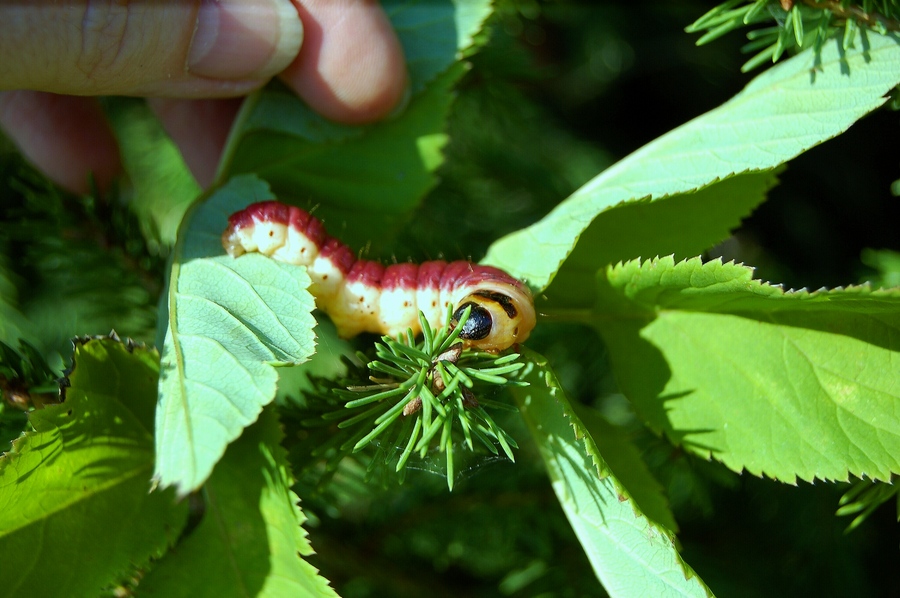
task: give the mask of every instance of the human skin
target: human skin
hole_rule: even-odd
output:
[[[103,190],[121,170],[118,146],[94,95],[144,96],[180,150],[201,186],[211,184],[229,130],[243,96],[277,76],[313,108],[329,119],[352,124],[371,122],[390,114],[402,100],[408,83],[402,48],[389,22],[376,0],[183,0],[167,3],[144,0],[118,2],[33,0],[28,2],[0,2],[0,126],[23,154],[57,183],[76,193],[87,193],[90,174]]]

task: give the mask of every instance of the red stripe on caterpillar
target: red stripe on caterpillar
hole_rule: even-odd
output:
[[[322,223],[302,209],[275,201],[266,201],[253,204],[229,217],[228,226],[222,236],[223,247],[230,256],[237,257],[248,252],[257,252],[286,263],[305,266],[312,281],[310,291],[316,298],[317,307],[330,316],[342,337],[351,337],[365,331],[396,337],[410,328],[417,334],[421,332],[418,315],[421,310],[432,328],[442,327],[448,306],[454,306],[453,322],[457,322],[464,309],[471,305],[472,310],[460,336],[468,346],[490,351],[500,351],[525,340],[535,325],[535,312],[531,293],[523,283],[499,269],[463,261],[430,261],[419,264],[406,263],[385,266],[377,262],[360,259],[344,244],[328,235]]]

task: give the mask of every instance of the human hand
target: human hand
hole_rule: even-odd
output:
[[[180,0],[166,4],[149,0],[105,3],[76,0],[62,2],[38,1],[0,3],[0,91],[0,115],[0,125],[22,152],[54,181],[75,192],[86,193],[91,172],[102,190],[122,169],[116,141],[94,95],[145,96],[202,187],[211,183],[228,133],[242,97],[277,75],[313,108],[331,120],[353,124],[373,121],[391,112],[404,95],[408,81],[400,43],[376,0]]]

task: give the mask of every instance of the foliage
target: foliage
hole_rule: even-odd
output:
[[[648,424],[666,433],[689,450],[724,461],[729,468],[792,483],[800,479],[847,480],[849,474],[887,482],[897,467],[898,423],[892,409],[898,397],[890,363],[897,350],[891,337],[900,324],[895,304],[900,295],[896,289],[873,291],[867,286],[814,292],[788,291],[752,279],[752,269],[717,260],[704,264],[697,258],[675,264],[671,257],[640,262],[636,260],[612,267],[598,277],[603,311],[593,321],[608,347],[622,389]],[[747,336],[754,342],[735,350]],[[729,353],[728,359],[712,358]],[[716,336],[704,333],[715,328]]]
[[[140,340],[151,341],[156,318],[155,299],[159,292],[165,263],[161,256],[149,252],[136,217],[125,204],[112,197],[71,197],[54,188],[51,183],[29,168],[17,154],[7,153],[2,166],[3,175],[8,179],[0,223],[0,246],[4,257],[0,261],[0,279],[4,293],[0,304],[2,340],[13,347],[22,337],[47,357],[48,364],[56,371],[62,370],[71,351],[71,339],[79,329],[91,333],[106,333],[115,327]]]
[[[187,531],[176,549],[159,559],[138,585],[139,595],[161,596],[233,595],[334,597],[335,593],[303,558],[312,554],[312,549],[301,526],[307,520],[297,505],[298,498],[290,489],[291,481],[283,448],[279,445],[282,435],[275,412],[268,408],[261,413],[258,421],[248,428],[242,436],[229,447],[203,489],[203,512],[195,529]]]
[[[769,60],[776,62],[787,52],[811,46],[817,54],[829,38],[840,35],[843,51],[850,49],[860,29],[870,30],[882,35],[900,31],[900,4],[895,0],[870,0],[862,2],[822,0],[750,0],[730,0],[719,5],[705,14],[687,28],[688,32],[707,31],[696,41],[698,45],[708,43],[735,29],[770,21],[775,25],[750,30],[747,34],[748,43],[741,50],[746,53],[758,52],[742,66],[742,71],[750,71]]]
[[[302,363],[314,351],[313,299],[306,290],[310,280],[304,271],[255,255],[239,262],[221,254],[221,234],[230,213],[239,209],[248,197],[262,199],[269,196],[264,184],[252,177],[235,177],[189,215],[184,235],[173,250],[173,261],[164,302],[168,315],[161,362],[160,401],[156,416],[156,439],[157,457],[154,478],[164,486],[175,484],[182,496],[200,488],[231,441],[250,425],[274,396],[277,376],[273,366]],[[206,367],[211,363],[219,364],[218,368]]]
[[[326,472],[332,473],[349,451],[355,453],[370,445],[402,418],[403,424],[396,436],[382,442],[377,453],[370,461],[370,467],[396,462],[395,471],[402,474],[411,455],[416,452],[423,459],[434,445],[445,455],[447,484],[452,491],[454,480],[454,447],[461,443],[474,452],[476,439],[479,447],[497,456],[499,445],[510,460],[515,461],[512,450],[517,447],[515,440],[494,422],[484,407],[508,409],[506,405],[486,397],[485,393],[510,384],[508,377],[525,365],[516,361],[519,355],[511,352],[501,356],[465,348],[458,339],[472,308],[465,309],[453,328],[450,324],[453,312],[450,306],[443,328],[434,331],[421,313],[419,317],[424,339],[418,344],[410,332],[397,340],[386,336],[376,345],[373,359],[358,352],[359,366],[347,360],[353,374],[337,383],[325,384],[315,392],[307,393],[302,407],[296,415],[301,428],[320,429],[311,440],[310,457],[329,457]]]
[[[201,195],[172,145],[135,100],[107,100],[133,186],[99,197],[72,197],[54,188],[8,147],[2,153],[0,241],[0,432],[13,443],[0,459],[0,585],[11,595],[367,596],[698,595],[811,591],[866,595],[890,591],[879,561],[897,549],[882,525],[900,468],[900,423],[897,419],[900,304],[895,218],[872,216],[861,190],[829,189],[872,227],[888,226],[894,246],[865,235],[846,269],[824,257],[852,235],[816,233],[829,199],[784,221],[845,287],[786,291],[772,273],[811,286],[816,275],[760,244],[759,220],[780,192],[870,172],[888,149],[873,141],[834,160],[813,159],[811,174],[797,182],[798,166],[880,115],[900,80],[897,3],[729,1],[690,25],[704,43],[745,25],[774,24],[751,32],[752,68],[783,59],[705,115],[692,112],[650,134],[638,127],[675,105],[676,87],[657,94],[652,115],[605,115],[602,102],[652,55],[651,17],[635,27],[627,9],[565,3],[384,0],[408,59],[412,93],[406,109],[380,123],[350,127],[327,122],[275,82],[244,101],[213,186]],[[315,311],[305,270],[256,256],[223,257],[220,236],[230,212],[270,197],[315,209],[333,233],[377,259],[480,258],[524,279],[535,293],[540,321],[527,346],[499,355],[463,350],[449,326],[406,337],[343,341]],[[580,106],[588,106],[628,148],[604,148]],[[704,8],[657,7],[658,19],[680,28]],[[889,197],[897,157],[889,156],[891,172],[876,192]],[[802,192],[782,203],[802,206]]]
[[[688,257],[725,238],[733,223],[763,199],[766,182],[758,180],[794,156],[846,130],[857,119],[885,102],[885,94],[897,85],[895,64],[900,64],[900,47],[894,37],[875,38],[868,49],[845,54],[836,44],[823,49],[820,57],[804,53],[763,73],[727,103],[667,133],[608,168],[555,207],[547,217],[494,243],[485,260],[510,271],[541,291],[558,275],[568,284],[583,288],[599,267],[617,260],[675,252]],[[847,86],[844,70],[868,72],[865,83]],[[616,209],[642,211],[606,227],[604,221],[615,216]],[[606,248],[609,229],[623,240]],[[669,227],[673,217],[689,222],[687,227]],[[738,196],[728,208],[721,208],[724,197]],[[581,295],[589,304],[591,295],[564,290],[566,296]],[[643,228],[639,236],[625,228],[630,224]],[[807,101],[814,88],[816,101]],[[619,244],[629,253],[616,253]],[[884,69],[870,66],[883,63]]]
[[[530,356],[531,362],[522,377],[531,383],[527,387],[514,390],[517,403],[547,466],[548,474],[562,506],[606,591],[612,595],[669,595],[706,596],[712,594],[679,556],[671,533],[647,517],[636,505],[636,501],[614,476],[600,454],[591,435],[572,409],[547,363],[538,356]]]
[[[170,547],[185,523],[186,503],[176,504],[173,492],[148,492],[153,463],[153,415],[158,367],[157,351],[112,339],[78,341],[63,403],[30,412],[29,421],[33,429],[17,439],[0,460],[0,494],[4,590],[10,596],[97,595],[101,589],[130,575],[133,568],[141,566]]]

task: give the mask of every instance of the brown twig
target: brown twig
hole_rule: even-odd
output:
[[[865,12],[859,5],[848,5],[845,8],[839,0],[802,0],[804,4],[819,9],[827,9],[840,18],[847,19],[851,19],[874,29],[882,27],[889,31],[900,31],[900,21],[896,20],[875,12]]]

